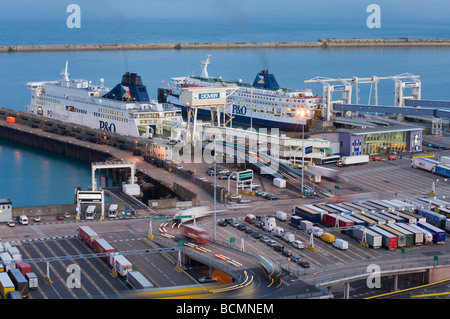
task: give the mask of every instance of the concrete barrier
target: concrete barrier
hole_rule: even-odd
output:
[[[199,43],[138,43],[116,44],[78,44],[56,45],[34,45],[0,46],[0,53],[29,52],[75,51],[94,51],[117,50],[181,50],[204,49],[224,49],[228,50],[232,49],[253,48],[272,48],[276,49],[291,48],[318,48],[341,47],[440,47],[446,47],[450,46],[450,38],[320,38],[315,42],[311,41],[289,42],[221,42]]]

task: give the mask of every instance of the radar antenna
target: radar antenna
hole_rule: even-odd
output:
[[[207,55],[207,57],[206,61],[201,61],[202,65],[201,67],[202,71],[201,76],[203,78],[209,78],[208,72],[207,71],[207,67],[210,63],[210,59],[211,55]]]

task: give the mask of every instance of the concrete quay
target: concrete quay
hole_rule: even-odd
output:
[[[403,47],[407,48],[420,47],[450,47],[450,38],[320,38],[316,41],[267,42],[224,42],[192,43],[144,43],[80,44],[28,45],[8,45],[0,46],[0,53],[31,52],[73,51],[96,51],[119,50],[167,50],[220,49],[224,50],[264,48],[281,49],[306,48],[343,48],[347,47],[360,48],[374,48]]]

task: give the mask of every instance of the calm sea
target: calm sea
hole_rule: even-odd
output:
[[[450,100],[450,68],[449,49],[430,48],[418,49],[288,49],[284,50],[267,49],[217,50],[122,51],[23,53],[0,54],[0,106],[20,110],[29,102],[30,94],[26,87],[27,81],[57,80],[66,60],[68,60],[70,77],[88,79],[95,83],[104,77],[106,86],[113,87],[120,81],[123,73],[127,71],[140,73],[152,98],[156,98],[157,87],[167,85],[171,77],[200,74],[200,62],[209,54],[213,55],[208,74],[226,79],[252,82],[258,71],[267,69],[276,76],[280,86],[290,88],[311,88],[318,94],[323,94],[321,85],[303,83],[316,76],[339,78],[352,77],[387,76],[409,73],[420,76],[422,83],[422,99]],[[286,19],[279,15],[271,19],[267,19],[268,12],[257,11],[262,15],[251,15],[246,11],[237,11],[237,15],[230,14],[216,19],[199,19],[180,17],[165,19],[155,17],[132,19],[111,14],[109,18],[95,19],[89,16],[83,20],[81,29],[68,29],[64,21],[68,15],[65,11],[56,19],[0,19],[0,45],[71,43],[169,42],[276,41],[314,41],[321,37],[446,37],[450,34],[450,21],[438,10],[433,22],[426,18],[432,14],[427,11],[422,15],[415,12],[414,20],[405,15],[399,17],[398,21],[393,18],[397,12],[383,12],[382,28],[375,30],[367,28],[365,24],[367,3],[346,15],[341,16],[328,12],[325,16],[318,11],[299,12],[297,16],[288,10]],[[86,189],[90,184],[90,165],[0,140],[0,198],[10,198],[15,206],[25,206],[73,203],[73,187],[80,186]],[[379,104],[393,105],[394,100],[394,81],[384,80],[379,83]],[[369,103],[370,85],[360,85],[360,103]]]

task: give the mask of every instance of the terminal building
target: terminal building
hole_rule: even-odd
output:
[[[371,128],[351,129],[341,129],[329,132],[323,132],[312,135],[313,138],[320,138],[330,141],[330,145],[333,154],[338,154],[342,156],[349,156],[365,154],[370,155],[379,155],[406,152],[418,152],[422,151],[422,140],[423,128],[416,126],[396,125],[398,126],[387,126]]]

